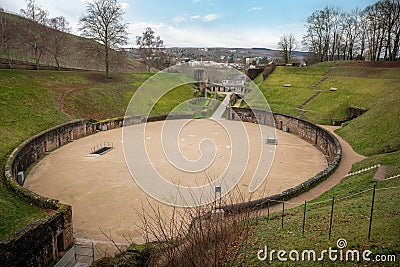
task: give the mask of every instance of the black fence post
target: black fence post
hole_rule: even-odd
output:
[[[270,214],[270,201],[268,198],[267,203],[267,219],[269,222]]]
[[[368,235],[368,239],[370,239],[371,230],[372,226],[372,221],[373,215],[374,203],[375,195],[376,187],[377,183],[375,181],[374,185],[372,199],[371,207],[370,218],[369,226]]]
[[[302,236],[304,236],[305,229],[306,213],[306,206],[307,202],[305,200],[304,203],[304,208],[303,219],[302,232]]]
[[[284,227],[284,218],[285,204],[286,203],[282,202],[282,220],[281,225],[282,223],[282,230]]]
[[[329,236],[329,241],[331,237],[332,225],[333,219],[334,203],[334,195],[332,198],[332,203],[331,212],[330,221]]]
[[[95,258],[94,246],[94,242],[92,239],[92,248],[91,246],[92,250],[92,262],[94,262]]]

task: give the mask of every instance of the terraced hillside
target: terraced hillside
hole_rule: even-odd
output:
[[[395,103],[400,103],[400,67],[398,63],[377,65],[375,62],[371,68],[366,64],[347,64],[339,62],[330,62],[303,68],[280,67],[265,81],[259,78],[256,82],[266,97],[273,111],[298,116],[302,115],[304,119],[320,124],[330,125],[334,122],[346,121],[348,117],[347,108],[351,107],[366,110],[365,114],[351,121],[345,123],[343,128],[338,131],[359,153],[367,156],[377,154],[396,151],[400,149],[399,123],[400,105]],[[308,101],[316,92],[321,92],[311,100]],[[291,84],[291,87],[284,87],[284,84]],[[338,88],[332,92],[330,88]]]

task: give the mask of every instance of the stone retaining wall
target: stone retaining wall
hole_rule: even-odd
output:
[[[2,266],[46,266],[56,258],[60,252],[66,250],[73,242],[72,210],[71,206],[63,204],[56,200],[41,196],[33,192],[22,187],[23,181],[17,182],[17,174],[20,172],[25,172],[32,164],[36,162],[47,153],[55,149],[72,141],[96,132],[96,125],[82,120],[68,123],[52,128],[30,138],[18,146],[8,158],[5,167],[5,174],[6,184],[10,190],[20,197],[24,198],[36,205],[47,210],[49,214],[46,218],[38,220],[24,227],[0,243],[0,261]]]
[[[235,213],[240,212],[246,209],[260,209],[276,203],[275,201],[284,201],[296,196],[308,190],[327,178],[334,172],[340,163],[341,159],[342,151],[339,141],[332,134],[318,126],[307,121],[286,115],[274,113],[271,117],[272,112],[231,107],[226,111],[227,119],[234,120],[240,120],[248,122],[257,123],[269,126],[275,126],[278,130],[282,130],[291,133],[316,146],[325,156],[328,163],[328,167],[313,177],[295,187],[286,190],[278,194],[260,199],[242,203],[235,204],[223,207],[224,210],[229,213]]]

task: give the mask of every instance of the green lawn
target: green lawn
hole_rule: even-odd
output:
[[[329,69],[329,65],[318,65],[320,66],[304,67],[276,67],[275,71],[263,82],[261,75],[255,80],[255,82],[264,95],[271,109],[275,112],[282,113],[294,116],[299,115],[301,111],[295,109],[298,107],[313,95],[315,94],[315,91],[311,90],[311,87],[323,78],[323,74]],[[285,84],[290,84],[292,87],[284,87]]]

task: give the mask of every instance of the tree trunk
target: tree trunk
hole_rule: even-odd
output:
[[[383,28],[382,33],[382,34],[379,42],[377,55],[376,56],[376,60],[379,61],[383,46],[383,43],[385,35],[384,32],[385,31]]]
[[[105,60],[106,74],[106,78],[108,79],[110,78],[109,73],[109,51],[108,42],[106,42],[105,49]]]
[[[396,35],[396,39],[395,39],[393,48],[392,53],[390,56],[390,60],[393,61],[395,61],[398,53],[399,51],[400,35],[400,30]]]
[[[354,44],[351,42],[350,41],[348,53],[348,58],[349,60],[353,60],[353,48]]]
[[[288,64],[288,52],[285,48],[283,52],[284,54],[284,63],[287,64]]]
[[[57,70],[60,70],[60,66],[59,61],[56,55],[54,55],[54,58],[56,62],[57,68]]]

